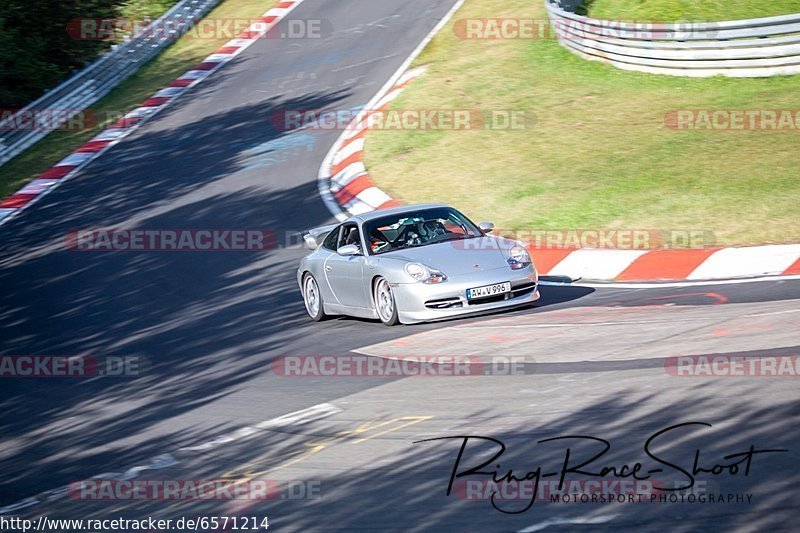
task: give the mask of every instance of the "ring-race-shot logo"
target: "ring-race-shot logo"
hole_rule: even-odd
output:
[[[531,480],[504,480],[497,482],[490,480],[471,480],[461,479],[454,482],[453,493],[457,498],[468,501],[522,502],[537,501],[553,503],[665,503],[664,494],[674,492],[690,502],[694,501],[690,496],[697,498],[710,494],[716,494],[720,492],[718,484],[712,481],[699,481],[690,489],[679,489],[678,483],[655,479],[643,480],[613,480],[605,479],[569,480],[562,482],[556,479],[535,481]],[[670,501],[667,495],[666,502]]]
[[[396,355],[389,358],[362,355],[345,354],[341,355],[291,355],[283,356],[270,363],[270,367],[276,375],[289,378],[339,378],[358,377],[381,378],[496,376],[523,375],[534,372],[534,363],[528,362],[522,356],[438,356]]]

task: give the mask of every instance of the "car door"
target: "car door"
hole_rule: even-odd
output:
[[[363,248],[358,227],[355,223],[348,223],[341,226],[337,243],[337,249],[346,244],[352,244],[355,240],[362,251],[359,255],[342,256],[334,252],[325,260],[324,268],[329,287],[340,304],[350,307],[369,308],[368,292],[364,278],[366,258],[363,254]]]

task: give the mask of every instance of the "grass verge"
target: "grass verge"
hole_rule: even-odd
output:
[[[178,2],[178,0],[131,0],[122,7],[122,17],[139,19],[146,18],[155,18],[159,17],[163,14],[170,8]]]
[[[82,144],[116,121],[154,93],[167,85],[234,36],[224,36],[218,39],[200,39],[189,32],[94,105],[90,109],[98,119],[96,127],[73,131],[55,131],[22,154],[0,167],[0,198],[6,197],[60,160]],[[257,18],[275,4],[275,0],[225,0],[206,16],[212,18]]]
[[[588,5],[588,15],[595,18],[618,20],[622,19],[653,20],[668,22],[683,20],[705,21],[712,22],[765,17],[785,14],[800,13],[800,0],[774,0],[770,2],[758,0],[673,0],[589,0]]]
[[[469,0],[418,59],[417,64],[429,64],[428,72],[408,87],[392,106],[396,109],[453,109],[522,110],[537,117],[535,127],[522,131],[373,131],[367,136],[365,161],[375,182],[390,194],[407,202],[442,201],[454,204],[475,219],[494,221],[498,227],[513,229],[615,228],[690,229],[713,231],[720,245],[800,241],[800,162],[797,157],[800,131],[675,131],[665,126],[665,116],[673,109],[799,109],[800,76],[757,79],[694,79],[625,72],[604,64],[586,61],[564,50],[555,40],[461,40],[453,32],[453,23],[462,18],[518,17],[540,19],[546,16],[542,2],[526,0]]]

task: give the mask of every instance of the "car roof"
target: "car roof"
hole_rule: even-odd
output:
[[[347,221],[357,221],[362,223],[389,215],[400,214],[411,211],[434,208],[450,208],[452,207],[446,204],[430,203],[418,204],[402,206],[368,212],[350,217]]]

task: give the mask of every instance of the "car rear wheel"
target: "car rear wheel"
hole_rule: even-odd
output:
[[[377,313],[381,321],[388,326],[393,326],[399,324],[398,313],[393,293],[389,284],[384,278],[378,278],[375,284],[374,291],[374,301]]]
[[[311,319],[318,322],[325,318],[322,295],[319,290],[319,287],[315,279],[311,274],[307,274],[304,279],[303,284],[303,296],[306,309]]]

